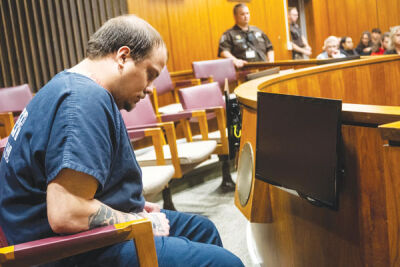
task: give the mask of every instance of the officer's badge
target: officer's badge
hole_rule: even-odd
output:
[[[242,38],[241,35],[236,35],[235,39],[236,38],[238,40],[240,40]]]

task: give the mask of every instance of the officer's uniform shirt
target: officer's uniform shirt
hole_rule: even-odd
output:
[[[249,31],[243,31],[239,26],[235,25],[235,26],[225,32],[222,36],[219,43],[218,56],[224,51],[228,51],[234,56],[239,59],[245,60],[249,62],[263,61],[267,61],[266,54],[269,51],[273,50],[272,44],[267,36],[264,32],[258,28],[254,26],[249,26]]]
[[[306,46],[305,45],[303,42],[301,30],[298,24],[294,23],[293,22],[290,26],[290,31],[292,42],[298,46],[302,48]],[[295,59],[303,58],[303,54],[296,51],[292,50],[292,54],[294,60]]]

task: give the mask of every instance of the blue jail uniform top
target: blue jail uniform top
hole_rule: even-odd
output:
[[[66,168],[92,175],[100,183],[94,198],[115,209],[125,212],[138,212],[143,210],[144,204],[142,189],[141,171],[136,160],[123,120],[111,94],[105,89],[86,76],[71,72],[63,71],[58,74],[39,91],[21,114],[12,131],[2,157],[0,165],[0,225],[4,231],[10,245],[30,241],[55,235],[48,222],[46,208],[46,187],[58,174],[62,169]]]

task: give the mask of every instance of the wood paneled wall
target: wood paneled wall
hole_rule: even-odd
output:
[[[191,62],[198,60],[216,59],[219,39],[223,32],[234,24],[232,12],[233,6],[238,3],[225,0],[127,0],[129,13],[134,13],[150,22],[161,34],[167,43],[170,56],[168,67],[171,71],[175,71],[191,69]],[[363,31],[378,27],[384,32],[388,30],[390,26],[400,25],[400,0],[337,0],[333,1],[323,0],[305,0],[305,8],[308,38],[313,50],[313,58],[321,52],[324,39],[330,35],[345,36],[351,36],[356,46]],[[284,0],[253,0],[248,3],[251,15],[250,23],[259,27],[269,36],[275,48],[276,60],[291,59],[291,52],[286,49],[286,35],[284,9]]]
[[[126,0],[22,0],[0,0],[0,87],[17,85],[28,83],[34,91],[38,90],[59,71],[72,66],[84,58],[88,38],[109,18],[127,13]]]
[[[352,37],[355,47],[358,43],[362,32],[367,30],[371,31],[374,28],[380,28],[382,32],[389,31],[390,26],[400,25],[400,1],[396,0],[354,0],[350,1],[346,0],[324,1],[312,0],[305,0],[305,8],[307,25],[307,29],[309,41],[313,48],[314,56],[318,55],[322,50],[324,39],[330,35],[341,36],[348,36]]]
[[[217,58],[218,45],[220,37],[226,30],[234,25],[233,12],[233,6],[238,2],[230,2],[226,0],[127,0],[129,13],[135,14],[146,20],[151,24],[160,32],[167,44],[169,55],[168,67],[171,71],[175,71],[191,69],[191,62],[198,60],[205,60]],[[262,29],[268,36],[274,46],[276,60],[291,59],[291,54],[286,47],[286,35],[284,9],[284,0],[253,0],[247,4],[251,13],[250,24],[255,25]]]

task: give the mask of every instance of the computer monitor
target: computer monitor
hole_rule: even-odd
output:
[[[256,158],[255,177],[271,184],[297,191],[299,195],[313,203],[337,209],[338,205],[338,191],[337,187],[338,177],[342,171],[339,163],[341,146],[341,100],[278,94],[262,92],[258,92],[257,123]]]

